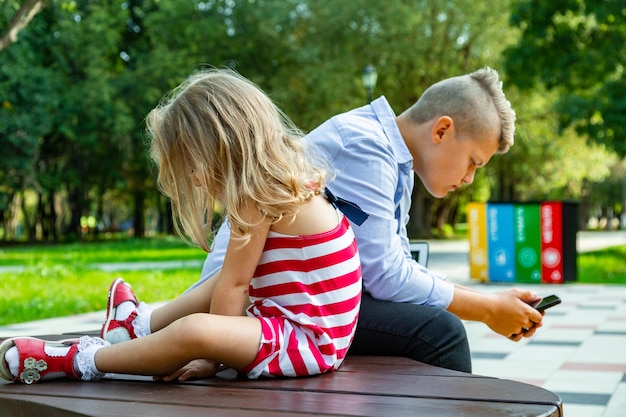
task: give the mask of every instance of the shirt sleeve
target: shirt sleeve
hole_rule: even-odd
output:
[[[329,185],[330,190],[336,195],[358,204],[370,216],[362,226],[352,225],[356,236],[362,267],[364,287],[375,299],[428,305],[445,309],[450,304],[453,294],[453,284],[441,279],[441,274],[433,273],[409,257],[403,249],[396,212],[397,208],[394,199],[398,185],[398,164],[388,140],[382,137],[375,137],[370,130],[360,135],[353,132],[339,147],[323,146],[325,151],[330,151],[329,158],[336,177]],[[323,129],[315,134],[324,136]],[[338,132],[327,132],[329,137]]]
[[[212,242],[211,251],[207,256],[204,262],[201,274],[200,279],[190,287],[187,291],[189,291],[198,286],[212,277],[221,270],[224,260],[226,251],[230,237],[230,229],[228,220],[226,218],[215,235]]]

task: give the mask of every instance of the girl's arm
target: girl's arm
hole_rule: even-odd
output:
[[[242,247],[242,240],[232,239],[232,234],[227,248],[223,265],[217,277],[212,297],[210,310],[211,314],[238,316],[242,315],[249,304],[248,287],[261,256],[270,227],[270,220],[263,218],[261,222],[252,229],[251,239],[248,244]],[[241,214],[253,223],[261,219],[261,215],[252,205],[248,205]]]

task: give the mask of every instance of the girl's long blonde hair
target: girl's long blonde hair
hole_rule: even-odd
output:
[[[321,191],[327,176],[326,165],[308,150],[302,140],[302,133],[293,124],[255,84],[231,70],[210,69],[192,75],[164,99],[147,117],[147,126],[150,139],[150,155],[159,168],[157,182],[161,191],[171,199],[175,228],[182,238],[192,242],[208,252],[210,227],[215,199],[222,204],[231,223],[231,232],[245,243],[249,241],[251,228],[255,225],[241,215],[243,206],[251,204],[264,216],[276,222],[284,217],[295,215],[302,203]]]

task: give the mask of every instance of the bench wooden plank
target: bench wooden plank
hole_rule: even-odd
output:
[[[534,386],[513,381],[467,374],[427,365],[405,358],[386,358],[384,369],[376,366],[379,357],[359,357],[355,356],[348,359],[338,372],[311,378],[267,380],[247,380],[237,379],[235,373],[222,373],[220,378],[204,380],[199,383],[209,386],[213,385],[261,389],[301,390],[309,392],[337,392],[396,397],[401,396],[425,398],[455,399],[481,401],[498,401],[514,403],[560,405],[560,398],[551,392]]]
[[[560,416],[557,407],[553,406],[449,400],[444,403],[437,399],[424,399],[405,397],[380,397],[364,395],[345,395],[333,393],[284,392],[248,392],[243,394],[237,390],[211,388],[203,392],[195,392],[191,399],[187,396],[167,395],[157,389],[150,398],[131,384],[124,383],[124,392],[129,392],[129,396],[122,399],[74,397],[72,387],[65,386],[66,397],[40,393],[3,395],[0,401],[4,417],[44,415],[48,417],[71,417],[78,416],[109,417],[117,416],[194,417],[199,415],[227,417],[234,416],[251,416],[266,417],[279,415],[300,416],[322,415],[327,416],[385,416],[404,417],[419,415],[445,417],[470,416]],[[29,413],[24,410],[34,410],[33,403],[40,407],[37,411],[46,411],[43,413]],[[110,382],[102,382],[98,390]],[[114,391],[120,393],[119,385]]]
[[[279,415],[302,416],[318,415],[333,416],[412,416],[416,415],[459,416],[522,416],[563,417],[561,399],[549,391],[527,384],[453,371],[424,364],[406,358],[349,356],[340,370],[334,373],[308,378],[249,380],[239,377],[232,369],[220,373],[217,377],[184,383],[167,383],[153,382],[151,378],[117,374],[114,379],[93,383],[74,381],[53,381],[30,386],[0,383],[0,409],[3,417],[24,416],[67,417],[86,416],[171,416],[182,417],[202,415],[211,416],[255,416],[266,417]],[[66,338],[74,335],[52,335],[42,337],[51,340]]]

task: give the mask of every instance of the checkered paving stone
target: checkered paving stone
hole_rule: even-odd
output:
[[[563,300],[561,304],[547,311],[543,326],[532,338],[516,343],[494,333],[481,323],[465,322],[472,351],[473,373],[482,375],[515,380],[543,387],[556,393],[563,399],[565,416],[570,417],[626,417],[626,341],[626,286],[567,284],[563,285],[519,285],[520,288],[528,288],[542,295],[557,294]],[[478,289],[486,291],[496,291],[504,289],[500,286],[475,284]]]

